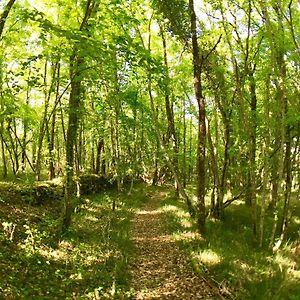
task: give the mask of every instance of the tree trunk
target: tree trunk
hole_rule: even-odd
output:
[[[187,174],[187,152],[186,137],[187,133],[186,118],[186,103],[184,99],[183,101],[183,138],[183,166],[182,170],[183,182],[183,187],[186,188]]]
[[[13,118],[10,118],[8,122],[8,131],[10,143],[11,151],[11,156],[12,160],[13,170],[15,176],[19,169],[19,164],[18,145],[17,141],[16,124],[14,116]],[[12,135],[13,133],[14,137]]]
[[[206,217],[205,206],[205,186],[206,172],[205,168],[206,136],[205,111],[205,101],[202,92],[202,62],[200,58],[199,48],[198,43],[197,37],[196,20],[196,16],[194,8],[194,0],[189,0],[189,5],[191,21],[192,48],[193,52],[194,81],[195,96],[197,101],[198,107],[198,134],[197,157],[197,215],[198,229],[199,233],[204,234],[205,232],[205,221]]]
[[[99,174],[101,169],[101,155],[102,157],[101,153],[103,153],[104,145],[104,139],[102,138],[100,138],[97,144],[96,161],[95,170],[95,174]]]
[[[55,144],[55,133],[56,115],[56,110],[54,110],[51,117],[51,127],[49,140],[48,147],[50,160],[49,158],[49,173],[48,177],[50,181],[51,180],[56,177],[55,176],[55,158],[54,154]],[[55,102],[56,104],[58,100],[59,102],[59,97],[60,77],[60,62],[58,62],[57,65],[57,72],[56,79],[57,77],[56,85],[56,89]]]
[[[4,119],[1,119],[0,124],[0,130],[1,148],[1,152],[3,168],[3,178],[6,178],[7,176],[7,161],[5,151],[4,131]],[[3,98],[4,100],[3,93],[3,84],[2,61],[0,61],[0,111],[4,111],[4,105]]]
[[[41,167],[42,161],[42,156],[43,142],[46,131],[46,129],[48,126],[48,110],[49,108],[51,95],[55,84],[56,71],[59,63],[55,63],[52,67],[52,73],[51,84],[48,91],[47,90],[47,77],[48,63],[49,62],[45,61],[44,74],[44,95],[45,99],[44,106],[44,110],[42,118],[40,122],[39,133],[37,149],[37,154],[35,170],[36,172],[36,180],[40,180]]]
[[[250,86],[251,102],[250,104],[251,108],[251,112],[249,128],[250,141],[249,142],[249,166],[248,195],[249,201],[251,204],[252,218],[252,222],[253,236],[255,243],[257,240],[257,215],[256,182],[256,173],[255,175],[256,167],[256,139],[257,119],[256,114],[257,104],[256,91],[255,80],[252,72],[249,74],[250,78]]]
[[[82,71],[81,69],[84,60],[78,50],[78,45],[75,45],[70,60],[70,67],[71,89],[69,99],[69,104],[68,111],[69,115],[68,126],[66,136],[66,177],[65,188],[64,205],[63,218],[62,231],[65,231],[69,226],[71,222],[71,217],[74,205],[73,200],[75,197],[75,183],[73,179],[74,171],[74,155],[75,145],[77,138],[77,131],[79,123],[79,110],[81,102],[80,96],[81,92]],[[87,0],[86,9],[85,13],[79,29],[80,31],[84,31],[88,23],[90,16],[97,7],[96,3],[92,0]]]
[[[7,178],[7,164],[5,152],[5,143],[3,133],[4,123],[5,122],[1,121],[0,126],[0,130],[1,146],[2,163],[3,165],[3,178]]]
[[[23,123],[23,132],[22,147],[21,162],[22,168],[22,172],[24,172],[26,168],[26,159],[27,153],[26,155],[27,137],[28,123],[25,116]],[[27,85],[26,96],[26,105],[29,105],[29,96],[30,90],[29,85]],[[29,68],[27,80],[27,82],[29,82],[31,74],[31,68]]]
[[[189,122],[189,155],[188,175],[188,182],[190,183],[192,179],[193,165],[192,145],[192,141],[193,137],[192,133],[193,125],[193,119],[191,115]]]
[[[167,50],[167,46],[166,39],[162,25],[160,23],[160,32],[162,39],[164,58],[164,63],[166,70],[165,87],[164,85],[165,95],[165,106],[168,123],[168,126],[166,138],[166,143],[168,144],[170,140],[173,150],[174,155],[173,162],[176,168],[178,169],[178,149],[176,132],[175,128],[174,115],[173,110],[170,99],[170,89],[169,84],[170,80],[168,63]],[[177,188],[176,183],[175,181],[175,186],[177,194],[178,194],[178,186]]]
[[[218,163],[217,158],[215,154],[215,149],[212,141],[209,122],[207,119],[207,135],[208,143],[210,151],[210,162],[211,168],[213,175],[213,189],[212,193],[211,198],[210,212],[215,216],[219,217],[219,213],[218,215],[219,210],[215,208],[215,190],[217,190],[217,195],[219,195],[220,185],[220,181],[218,171]],[[222,202],[223,204],[223,199]]]

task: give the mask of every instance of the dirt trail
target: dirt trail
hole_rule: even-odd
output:
[[[188,299],[217,299],[218,297],[212,295],[210,288],[204,280],[192,271],[192,269],[175,243],[171,236],[165,234],[161,218],[161,213],[158,208],[161,201],[165,196],[164,192],[159,192],[152,195],[152,199],[140,210],[137,211],[133,221],[132,234],[135,247],[135,259],[131,264],[132,286],[136,292],[134,299],[179,299],[183,300]]]

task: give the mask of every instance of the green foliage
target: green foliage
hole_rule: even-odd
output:
[[[119,197],[115,191],[109,191],[95,196],[85,197],[82,201],[79,212],[75,214],[72,225],[63,237],[59,237],[59,224],[61,220],[57,218],[58,212],[57,207],[46,206],[26,208],[26,210],[21,211],[22,203],[14,203],[14,211],[7,216],[6,211],[11,210],[13,206],[8,201],[4,204],[0,202],[1,207],[0,214],[0,256],[1,260],[0,281],[0,287],[1,295],[5,297],[35,298],[52,299],[58,298],[71,299],[93,299],[97,298],[106,299],[129,299],[131,292],[128,285],[127,263],[132,250],[129,232],[132,213],[131,208],[140,206],[146,198],[143,186],[136,186],[132,191],[131,196],[124,195]],[[111,201],[117,198],[117,210],[113,212],[111,208]]]
[[[146,177],[150,182],[156,175],[164,181],[173,180],[166,165],[160,143],[154,128],[149,98],[151,93],[161,138],[167,143],[169,125],[166,113],[166,96],[169,96],[177,136],[180,173],[193,180],[195,176],[198,131],[196,126],[197,106],[193,94],[193,74],[190,39],[190,15],[187,0],[123,1],[94,1],[98,5],[84,28],[80,28],[86,6],[86,1],[16,1],[6,23],[0,42],[0,169],[4,177],[34,186],[34,170],[38,152],[41,156],[42,178],[50,172],[50,161],[56,176],[63,176],[65,172],[67,124],[70,112],[69,103],[72,82],[82,82],[77,94],[81,106],[75,110],[78,118],[78,134],[74,140],[75,169],[78,175],[94,172],[123,181]],[[298,1],[206,1],[194,1],[197,17],[197,32],[201,58],[205,58],[202,67],[202,85],[213,148],[207,147],[207,192],[214,186],[216,193],[221,189],[216,180],[223,181],[224,201],[242,193],[241,199],[252,184],[254,192],[252,196],[257,203],[257,222],[272,198],[277,204],[280,219],[284,216],[284,197],[299,192],[299,85],[299,58],[300,13]],[[210,268],[213,277],[221,283],[225,277],[244,297],[277,297],[270,292],[276,285],[280,286],[279,295],[283,297],[290,285],[290,274],[264,250],[258,251],[251,245],[250,214],[242,205],[226,210],[225,224],[209,221],[206,228],[212,238],[203,242],[203,250],[198,242],[182,242],[186,248],[192,248],[198,257],[224,257],[223,261]],[[43,217],[45,225],[28,223],[24,214],[20,215],[20,225],[15,218],[8,219],[2,214],[3,242],[12,255],[13,262],[33,263],[37,268],[21,275],[36,289],[30,274],[42,274],[36,266],[42,264],[56,282],[64,277],[68,291],[87,280],[89,273],[88,267],[80,268],[85,246],[93,256],[92,243],[84,229],[75,226],[69,233],[68,239],[74,238],[78,230],[84,243],[76,242],[77,257],[69,255],[70,265],[47,258],[41,252],[48,239],[54,241],[53,234],[47,237],[48,229],[59,225],[50,211],[48,219]],[[104,286],[89,286],[88,297],[104,295],[115,282],[108,276],[114,267],[122,269],[122,259],[118,249],[126,246],[126,232],[118,228],[128,227],[125,214],[115,220],[105,205],[103,209],[108,217],[102,218],[109,226],[99,223],[99,230],[104,233],[98,237],[104,244],[116,248],[116,255],[104,260],[102,273]],[[47,190],[37,201],[33,188],[26,190],[18,184],[14,196],[27,204],[45,203],[46,196],[57,197]],[[170,219],[171,230],[181,232],[189,221],[179,213],[174,220]],[[268,212],[264,222],[265,245],[269,243],[274,221]],[[294,219],[288,226],[287,237],[295,241],[297,223]],[[19,233],[25,248],[15,249],[14,237],[15,231]],[[287,220],[295,218],[293,208],[288,207]],[[166,152],[170,158],[174,156],[173,148],[168,146]],[[250,279],[237,279],[237,271]],[[162,30],[166,44],[166,58],[163,47]],[[21,286],[21,292],[29,298],[27,289]],[[79,224],[84,216],[79,214],[75,218]],[[86,189],[95,187],[87,180]],[[0,203],[6,203],[4,190]],[[118,232],[115,237],[111,235],[112,228]],[[47,269],[48,261],[56,267]],[[107,196],[105,201],[112,202],[112,196]],[[119,207],[126,209],[124,203],[118,202]],[[217,38],[222,35],[220,42],[216,47]],[[62,245],[62,253],[69,253]],[[19,281],[13,292],[17,294]],[[107,248],[98,247],[99,253]],[[246,259],[241,261],[243,250]],[[75,59],[79,65],[74,68]],[[288,172],[287,161],[291,164]],[[230,241],[226,247],[225,239]]]
[[[183,0],[168,1],[160,0],[155,0],[152,5],[155,9],[159,8],[158,9],[164,18],[168,19],[169,23],[169,30],[179,37],[185,42],[190,36],[190,17],[187,1]]]
[[[207,277],[215,288],[219,290],[223,296],[234,299],[296,299],[299,294],[298,276],[300,265],[293,253],[298,240],[292,240],[293,232],[289,233],[290,241],[281,251],[276,254],[272,254],[267,248],[259,249],[253,243],[251,229],[251,215],[249,209],[243,204],[233,205],[226,210],[226,219],[223,223],[214,219],[209,220],[207,226],[207,232],[205,237],[201,237],[196,234],[196,226],[190,218],[183,203],[169,196],[164,201],[161,208],[164,213],[165,226],[188,256],[195,270]],[[271,230],[271,218],[268,218],[267,230]]]

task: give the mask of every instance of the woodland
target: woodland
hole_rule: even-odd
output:
[[[0,0],[0,299],[300,299],[300,1],[294,0],[79,0]]]

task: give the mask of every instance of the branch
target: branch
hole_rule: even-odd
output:
[[[6,20],[11,9],[16,0],[10,0],[5,7],[3,12],[0,18],[0,38],[1,38],[3,31]]]
[[[221,40],[222,36],[222,34],[221,34],[215,45],[213,47],[203,59],[204,60],[206,60],[212,53],[217,47]]]
[[[224,205],[224,209],[225,208],[231,204],[233,202],[241,197],[244,192],[243,190],[242,192],[239,192],[241,193],[231,199],[227,200],[223,205]]]
[[[29,159],[25,150],[19,138],[16,133],[12,128],[9,124],[9,126],[8,129],[12,131],[15,136],[15,137],[19,144],[22,150],[23,151],[24,151],[27,162],[28,160],[29,165],[33,172],[35,172],[35,169],[30,161],[30,159]]]

